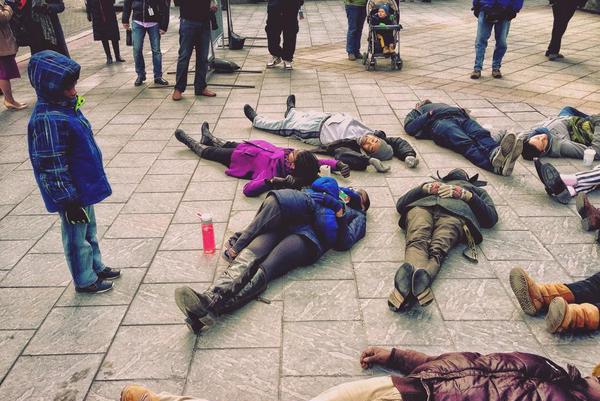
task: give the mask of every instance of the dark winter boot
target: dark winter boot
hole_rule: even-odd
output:
[[[208,122],[204,122],[201,127],[201,134],[202,132],[201,142],[200,142],[202,145],[218,147],[223,147],[225,143],[224,141],[214,136],[210,131]]]
[[[207,326],[214,324],[220,312],[247,284],[254,276],[258,269],[258,260],[255,254],[250,250],[246,248],[241,251],[230,265],[216,280],[212,288],[198,295],[198,303],[192,311],[197,316],[199,321]]]
[[[294,94],[288,96],[286,103],[287,108],[285,113],[285,117],[287,117],[289,113],[292,109],[296,107],[295,103],[296,99]]]
[[[412,291],[421,306],[426,306],[430,304],[433,300],[433,293],[430,287],[432,282],[432,278],[428,272],[424,269],[416,269],[412,277]]]
[[[202,153],[205,147],[185,133],[182,129],[177,129],[175,132],[175,136],[177,140],[184,144],[200,157],[202,157]]]
[[[246,104],[243,109],[245,116],[252,122],[253,122],[257,115],[256,111],[248,104]]]
[[[600,228],[600,210],[596,208],[590,203],[588,198],[585,193],[578,193],[576,200],[576,204],[577,210],[582,219],[582,226],[584,230],[589,231],[596,230]]]
[[[175,303],[185,316],[185,322],[188,328],[197,335],[204,326],[204,324],[199,321],[199,317],[205,312],[201,309],[200,294],[189,287],[180,287],[175,290]]]
[[[411,279],[415,269],[410,263],[403,263],[398,269],[395,275],[394,282],[394,289],[391,293],[388,299],[388,305],[391,311],[398,312],[403,310],[410,306],[413,297],[411,289],[412,288]]]
[[[263,269],[260,266],[252,278],[233,298],[231,298],[219,307],[217,311],[219,315],[232,312],[240,308],[256,298],[267,289],[267,280],[266,275]]]

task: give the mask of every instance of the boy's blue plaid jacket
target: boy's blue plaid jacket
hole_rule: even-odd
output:
[[[80,66],[69,58],[53,51],[44,51],[36,54],[31,58],[28,70],[29,79],[37,94],[37,100],[28,127],[28,141],[30,158],[35,176],[48,212],[63,211],[68,205],[85,206],[97,203],[111,195],[112,191],[103,168],[101,152],[94,139],[90,123],[77,108],[77,99],[71,99],[64,96],[64,90],[73,86],[79,77]]]

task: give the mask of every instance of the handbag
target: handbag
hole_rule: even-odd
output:
[[[131,29],[127,29],[126,32],[126,44],[127,46],[131,46],[133,45],[132,40],[132,31]]]

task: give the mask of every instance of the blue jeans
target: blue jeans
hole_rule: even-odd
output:
[[[507,37],[509,32],[510,22],[509,20],[502,20],[496,23],[490,23],[485,21],[485,14],[483,10],[479,14],[476,40],[475,44],[476,54],[474,68],[474,70],[482,71],[485,54],[489,39],[491,35],[492,28],[494,29],[496,45],[493,55],[492,69],[500,69],[501,67],[502,59],[506,52],[507,48]]]
[[[566,106],[559,112],[559,116],[573,116],[585,118],[589,117],[590,116],[570,106]]]
[[[499,145],[491,136],[489,131],[482,127],[474,119],[453,117],[444,119],[438,120],[432,124],[432,140],[438,145],[449,149],[461,154],[475,165],[489,171],[494,171],[493,167],[490,160]]]
[[[75,286],[79,288],[83,288],[93,284],[98,280],[97,273],[105,269],[105,265],[102,263],[100,251],[97,238],[97,231],[95,215],[93,206],[88,206],[84,208],[90,220],[89,224],[72,224],[68,223],[63,212],[59,212],[61,219],[62,238],[65,255]]]
[[[134,21],[133,20],[131,25],[132,31],[133,51],[134,55],[135,69],[138,76],[146,77],[145,64],[143,53],[143,45],[146,32],[147,32],[150,40],[152,55],[154,78],[156,79],[162,77],[162,54],[160,48],[160,29],[158,24],[148,28],[143,27]]]
[[[345,8],[348,21],[348,26],[346,50],[348,54],[352,54],[356,55],[360,54],[361,40],[362,32],[366,17],[366,7],[362,6],[346,5]]]
[[[199,22],[181,19],[179,31],[179,52],[176,73],[176,82],[175,89],[184,92],[187,86],[188,68],[192,52],[195,47],[196,53],[196,60],[194,86],[196,94],[201,93],[206,87],[206,76],[208,69],[208,56],[211,38],[209,22]]]

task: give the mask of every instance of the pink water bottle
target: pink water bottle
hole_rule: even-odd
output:
[[[202,236],[203,242],[203,250],[204,254],[214,254],[215,250],[215,244],[214,231],[212,217],[210,214],[203,213],[201,216]]]

